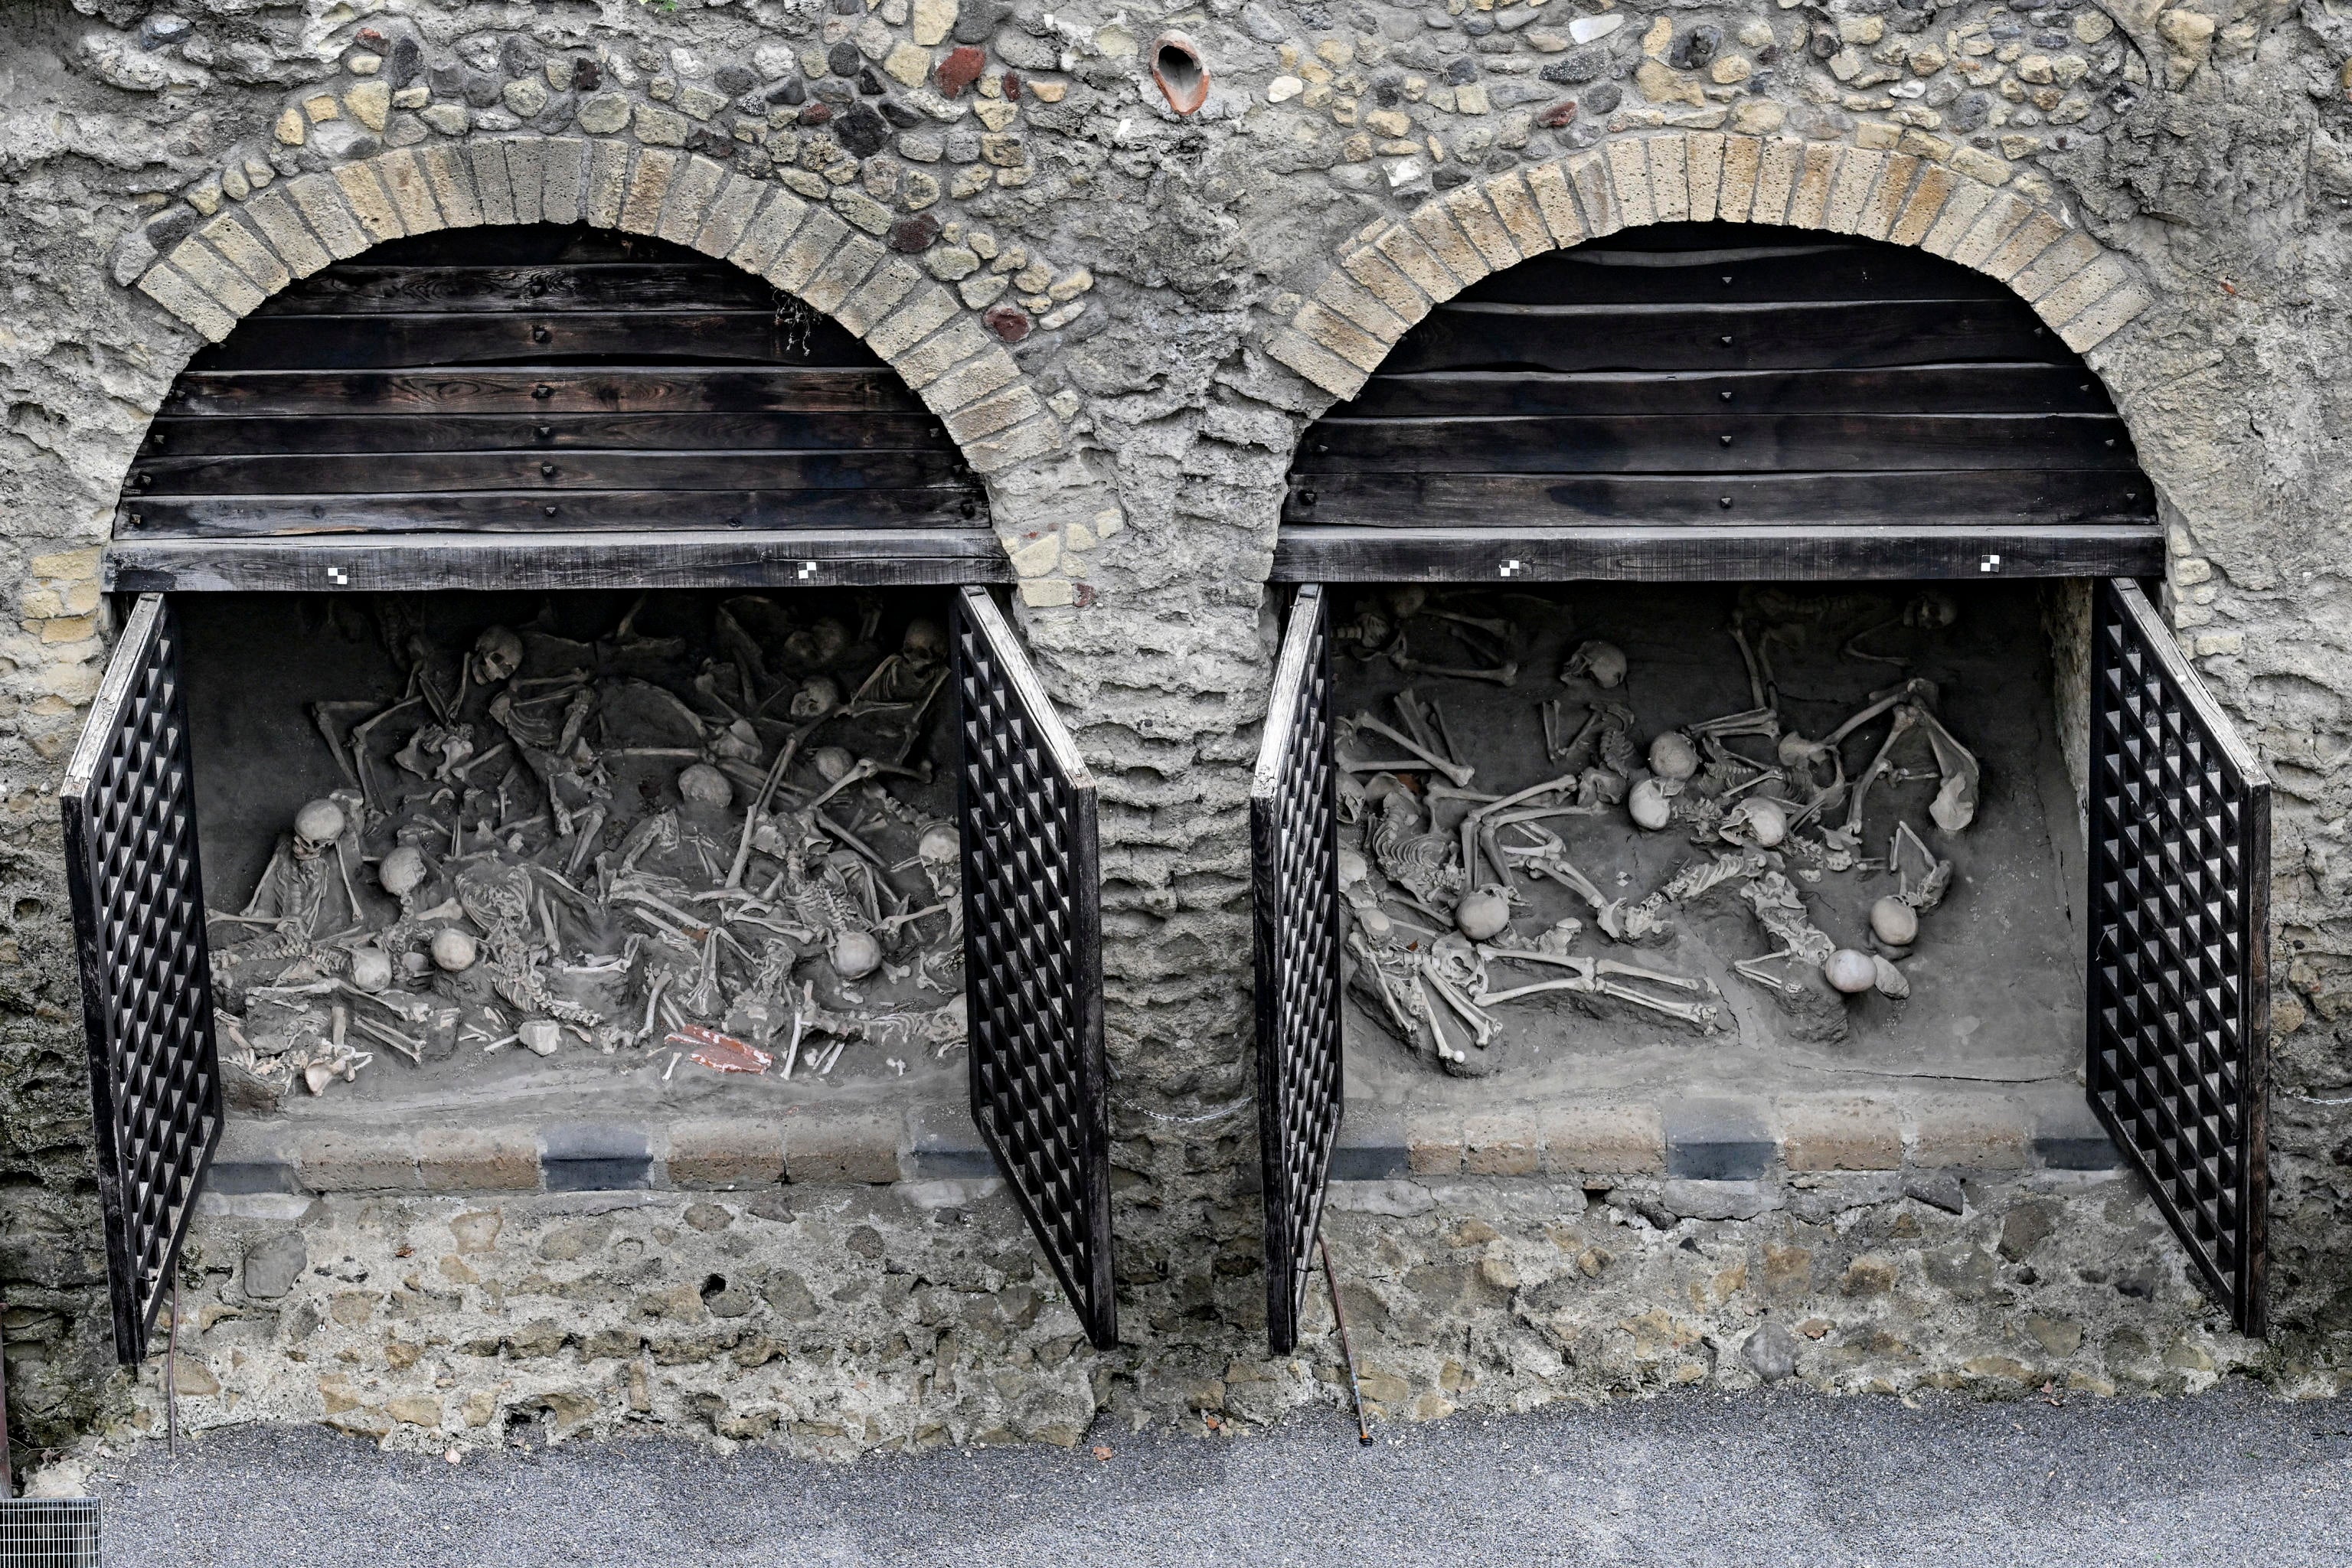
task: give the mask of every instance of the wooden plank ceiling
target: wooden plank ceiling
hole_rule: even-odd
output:
[[[2152,490],[2122,423],[2092,371],[2000,284],[1928,254],[1870,241],[1728,224],[1669,224],[1637,229],[1523,263],[1467,289],[1408,332],[1360,393],[1308,429],[1293,461],[1276,574],[1292,581],[1525,577],[1910,576],[2135,573],[2161,568]]]
[[[772,553],[800,581],[981,581],[1006,574],[981,489],[940,423],[880,359],[845,330],[738,268],[657,240],[576,227],[462,229],[385,245],[293,285],[193,362],[175,384],[132,469],[119,512],[111,574],[116,586],[302,586],[312,563],[359,562],[375,586],[507,586],[535,570],[551,584],[596,579],[602,563],[693,579],[696,552],[712,549],[711,580],[741,583]],[[471,583],[467,562],[497,562],[500,583]]]

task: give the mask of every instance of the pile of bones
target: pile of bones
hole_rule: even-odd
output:
[[[1760,950],[1728,967],[1797,1016],[1811,1015],[1815,1038],[1843,1036],[1843,999],[1867,993],[1908,996],[1902,963],[1951,883],[1953,868],[1906,819],[1867,821],[1874,789],[1891,781],[1936,780],[1927,812],[1937,833],[1958,836],[1976,819],[1980,764],[1937,717],[1937,688],[1920,677],[1895,679],[1824,735],[1810,739],[1783,722],[1771,661],[1773,643],[1797,619],[1819,619],[1821,605],[1749,596],[1728,627],[1745,666],[1750,702],[1743,710],[1652,733],[1625,700],[1627,654],[1597,638],[1575,645],[1558,674],[1573,696],[1537,705],[1551,776],[1519,786],[1478,784],[1424,683],[1517,684],[1523,634],[1510,619],[1449,609],[1418,587],[1400,587],[1362,604],[1334,633],[1340,658],[1389,663],[1411,682],[1390,700],[1391,713],[1335,714],[1342,895],[1350,910],[1350,983],[1401,1041],[1458,1076],[1482,1076],[1507,1003],[1566,994],[1589,1007],[1619,1006],[1710,1035],[1725,1026],[1716,983],[1642,962],[1640,951],[1671,937],[1676,907],[1708,897],[1737,898],[1752,914]],[[1685,836],[1695,853],[1664,885],[1637,897],[1611,894],[1616,868],[1578,866],[1559,826],[1577,817]],[[1838,945],[1809,916],[1804,897],[1834,897],[1835,879],[1864,871],[1897,879],[1853,924],[1870,931],[1868,950]],[[1930,592],[1843,640],[1845,656],[1905,669],[1906,662],[1871,646],[1895,626],[1929,635],[1953,623],[1953,602]],[[1590,912],[1530,931],[1519,918],[1539,879],[1565,887]],[[1441,637],[1488,663],[1433,662],[1412,652]]]
[[[946,637],[938,621],[913,619],[886,656],[875,604],[798,622],[775,601],[752,595],[715,607],[709,638],[641,634],[642,598],[609,636],[579,642],[541,625],[486,626],[468,645],[439,646],[393,602],[378,605],[376,628],[403,682],[388,699],[313,703],[309,714],[346,784],[301,806],[241,909],[210,913],[216,1020],[231,1063],[266,1100],[299,1084],[314,1096],[391,1053],[412,1065],[504,1050],[662,1054],[723,1072],[829,1073],[852,1041],[893,1052],[877,1064],[903,1073],[910,1052],[949,1050],[964,1040],[959,841],[954,824],[908,802],[933,797],[928,737],[949,700]]]

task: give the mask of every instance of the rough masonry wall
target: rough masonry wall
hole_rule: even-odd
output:
[[[1223,0],[1168,9],[1099,0],[785,0],[496,4],[29,0],[0,20],[0,246],[10,295],[0,326],[0,747],[7,896],[0,904],[0,1149],[12,1407],[26,1436],[47,1444],[128,1399],[108,1369],[76,994],[50,792],[100,670],[108,627],[93,575],[128,461],[180,364],[289,273],[410,228],[569,213],[738,254],[767,221],[824,249],[739,258],[855,318],[968,440],[1024,584],[1025,627],[1104,782],[1107,953],[1130,1362],[1251,1384],[1257,1216],[1248,1087],[1245,772],[1271,656],[1265,579],[1290,444],[1426,302],[1515,258],[1611,226],[1707,209],[1920,242],[2011,280],[2105,375],[2157,484],[2174,543],[2170,607],[2191,651],[2280,774],[2273,1352],[2230,1352],[2257,1368],[2326,1362],[2352,1321],[2347,1194],[2352,880],[2343,698],[2352,690],[2351,476],[2342,459],[2352,250],[2352,22],[2326,4],[2004,6],[1887,0],[1705,5],[1609,0]],[[1338,1221],[1344,1247],[1386,1248],[1382,1314],[1431,1351],[1392,1402],[1447,1404],[1468,1378],[1503,1404],[1618,1385],[1480,1339],[1483,1322],[1557,1319],[1566,1287],[1529,1264],[1541,1225],[1477,1186],[1389,1199],[1411,1222]],[[1959,1377],[1978,1331],[1947,1310],[1987,1268],[2037,1268],[2002,1241],[2021,1193],[1997,1183],[1968,1223],[1886,1191],[1814,1220],[1607,1205],[1655,1235],[1658,1266],[1573,1308],[1563,1343],[1664,1305],[1695,1225],[1763,1280],[1783,1222],[1885,1232],[1938,1353],[1924,1363]],[[1155,37],[1186,33],[1213,75],[1204,106],[1180,117],[1149,75]],[[1957,1274],[1927,1261],[1963,1222],[1987,1232]],[[839,1355],[897,1368],[909,1347],[853,1334]],[[2136,1238],[2151,1212],[2123,1190],[2095,1199]],[[215,1292],[235,1270],[215,1256],[188,1283]],[[1573,1181],[1541,1200],[1572,1212]]]

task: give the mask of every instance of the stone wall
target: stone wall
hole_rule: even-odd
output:
[[[2341,767],[2352,667],[2344,361],[2352,261],[2352,24],[2324,4],[1933,4],[1223,0],[1157,15],[1101,0],[793,0],[301,5],[28,0],[0,20],[0,247],[10,294],[0,321],[0,773],[5,779],[0,1143],[12,1411],[36,1445],[131,1408],[128,1380],[109,1374],[76,993],[51,791],[106,651],[95,564],[130,458],[181,363],[289,277],[399,232],[554,216],[663,234],[766,272],[868,335],[965,441],[1023,582],[1024,626],[1102,781],[1119,1238],[1130,1347],[1104,1359],[1065,1346],[1050,1305],[958,1360],[943,1433],[1060,1435],[1083,1388],[1101,1405],[1266,1414],[1313,1391],[1314,1369],[1263,1363],[1248,1052],[1245,773],[1271,658],[1265,576],[1290,444],[1423,310],[1488,269],[1614,226],[1710,212],[1918,243],[2009,281],[2095,366],[2132,428],[2172,537],[2169,609],[2189,651],[2278,773],[2274,1344],[2217,1342],[2181,1291],[2114,1289],[2150,1253],[2154,1211],[2124,1183],[2033,1194],[2003,1177],[1958,1215],[1880,1184],[1679,1217],[1665,1196],[1585,1205],[1583,1184],[1504,1178],[1349,1191],[1339,1250],[1374,1298],[1400,1408],[1509,1403],[1742,1372],[1730,1325],[1773,1297],[1773,1257],[1806,1253],[1791,1365],[1843,1387],[1932,1374],[2017,1387],[2009,1367],[2137,1385],[2239,1364],[2317,1387],[2352,1321],[2344,1225],[2352,846]],[[298,1220],[310,1257],[452,1306],[442,1428],[463,1424],[535,1316],[524,1274],[565,1215],[516,1212],[496,1266],[473,1264],[435,1205],[333,1204]],[[879,1256],[838,1250],[855,1229],[783,1188],[707,1231],[685,1197],[646,1197],[670,1290],[729,1246],[774,1269],[872,1290],[996,1289],[946,1226],[892,1222]],[[709,1381],[666,1396],[724,1436],[768,1426],[820,1446],[920,1436],[927,1401],[822,1434],[774,1367],[940,1367],[915,1309],[778,1333],[759,1415]],[[188,1310],[236,1309],[194,1336],[209,1376],[284,1388],[305,1341],[236,1303],[252,1215],[206,1220]],[[381,1419],[435,1383],[320,1297],[320,1343]],[[629,1357],[578,1344],[628,1320],[615,1297],[541,1348],[636,1411]],[[1149,77],[1154,35],[1187,33],[1213,72],[1206,104],[1180,117]],[[2019,1213],[2084,1217],[2048,1255],[2005,1239]],[[551,1380],[520,1379],[495,1400],[494,1428],[533,1400],[569,1421]],[[1002,1256],[1018,1237],[978,1199],[966,1212]],[[447,1254],[481,1280],[404,1282]]]

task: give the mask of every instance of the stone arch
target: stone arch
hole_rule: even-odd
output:
[[[605,138],[524,135],[387,151],[289,179],[222,209],[145,269],[134,286],[209,341],[219,342],[268,298],[291,282],[385,241],[457,227],[530,223],[583,224],[667,239],[740,267],[832,318],[871,347],[934,412],[988,488],[995,526],[1034,606],[1072,602],[1078,551],[1103,529],[1099,515],[1071,523],[1072,491],[1098,492],[1072,449],[1067,433],[1007,350],[952,293],[913,262],[779,184],[746,176],[698,153]]]
[[[2076,353],[2089,352],[2152,303],[2131,265],[2083,233],[2062,210],[2031,200],[1969,170],[1973,150],[1923,137],[1880,149],[1790,138],[1673,131],[1616,139],[1584,153],[1477,180],[1426,202],[1402,218],[1382,218],[1355,233],[1290,320],[1265,336],[1264,351],[1337,401],[1353,396],[1401,338],[1435,306],[1481,279],[1531,257],[1642,225],[1688,219],[1772,224],[1843,233],[1920,248],[1977,270],[2010,287]]]

